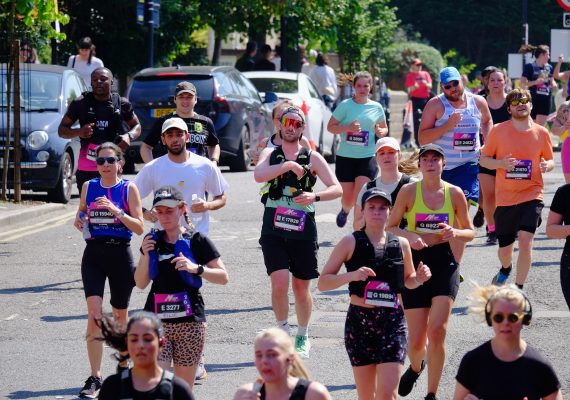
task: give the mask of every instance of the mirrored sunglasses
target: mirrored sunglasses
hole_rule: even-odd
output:
[[[524,105],[530,102],[530,99],[526,97],[521,97],[523,98],[513,99],[510,103],[510,105],[513,106],[519,106],[517,105],[522,104]]]
[[[106,161],[109,164],[114,164],[118,161],[116,157],[97,157],[96,160],[96,164],[101,166],[105,164]]]
[[[505,316],[505,314],[501,313],[497,313],[492,316],[492,320],[496,323],[498,324],[502,323],[505,319],[505,318],[511,323],[515,323],[522,319],[525,315],[522,313],[511,313]]]
[[[302,127],[303,126],[303,122],[299,120],[283,117],[281,120],[281,125],[286,128],[290,127],[291,125],[294,129],[298,129]]]

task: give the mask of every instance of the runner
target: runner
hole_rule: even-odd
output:
[[[394,205],[397,196],[403,185],[417,180],[413,175],[419,172],[415,161],[417,158],[417,152],[413,153],[407,160],[402,160],[402,154],[397,140],[391,137],[386,137],[379,139],[376,143],[376,159],[379,169],[379,176],[374,180],[363,185],[357,196],[358,205],[362,204],[362,196],[368,190],[375,187],[390,195],[392,203]],[[353,227],[354,231],[358,231],[364,227],[364,221],[362,215],[362,208],[358,206],[354,208],[354,216]]]
[[[141,128],[138,118],[134,113],[131,102],[115,93],[111,93],[111,87],[113,83],[113,76],[110,70],[106,68],[96,68],[91,75],[92,91],[86,92],[71,102],[58,128],[59,136],[66,139],[80,138],[81,147],[76,175],[76,184],[80,193],[84,182],[99,176],[94,154],[98,146],[105,142],[111,142],[118,143],[123,153],[127,149],[131,142],[139,137]],[[129,131],[123,132],[123,121],[128,125]],[[81,128],[71,128],[78,121]]]
[[[423,177],[421,181],[407,185],[401,189],[389,218],[387,231],[407,239],[412,249],[412,257],[417,270],[422,263],[430,267],[432,278],[425,284],[414,290],[403,289],[402,294],[403,305],[409,331],[409,352],[410,366],[401,377],[398,392],[400,396],[408,396],[428,361],[428,380],[426,400],[435,400],[443,370],[445,358],[445,341],[448,321],[459,286],[459,263],[455,260],[449,243],[453,239],[467,242],[472,240],[475,233],[468,214],[468,205],[461,189],[443,181],[441,175],[446,163],[444,151],[440,146],[430,143],[419,150],[419,167]],[[407,231],[399,228],[400,221],[407,213],[408,223]],[[426,348],[428,339],[430,345]],[[460,229],[453,226],[465,227]]]
[[[497,207],[494,215],[499,246],[498,255],[502,267],[493,279],[493,284],[504,285],[511,271],[515,239],[518,235],[518,251],[516,285],[522,288],[530,269],[532,257],[532,245],[536,228],[540,225],[543,202],[544,185],[542,174],[551,171],[554,167],[552,145],[548,131],[533,121],[530,115],[533,105],[529,91],[521,88],[510,91],[506,99],[512,119],[495,126],[489,135],[481,154],[481,163],[484,167],[497,170],[495,195]]]
[[[176,85],[174,97],[174,102],[176,106],[176,110],[157,119],[148,134],[144,139],[140,149],[140,154],[145,164],[153,160],[153,149],[159,145],[160,156],[166,154],[166,150],[161,143],[162,126],[166,120],[175,117],[181,118],[187,124],[190,138],[185,147],[191,152],[210,159],[213,163],[219,164],[219,161],[221,152],[218,139],[214,125],[211,119],[195,112],[194,109],[198,101],[198,96],[196,88],[192,83],[184,81]]]
[[[473,219],[474,226],[478,228],[482,226],[485,218],[487,222],[487,236],[486,245],[497,245],[497,238],[495,230],[494,211],[495,213],[495,181],[496,171],[488,169],[480,165],[479,167],[480,197],[479,208]],[[485,98],[488,104],[493,123],[496,124],[509,120],[511,117],[508,111],[505,88],[506,86],[504,71],[497,69],[489,74],[487,86],[488,94]]]
[[[528,345],[520,336],[523,325],[529,325],[532,318],[532,306],[527,296],[513,285],[499,288],[493,286],[476,288],[472,297],[471,311],[480,316],[493,330],[495,334],[493,338],[465,355],[462,360],[456,378],[457,382],[453,400],[502,399],[529,399],[562,400],[561,385],[550,362],[534,348]]]
[[[385,232],[384,228],[388,218],[392,198],[377,187],[365,191],[360,204],[365,224],[364,228],[344,237],[336,246],[324,267],[318,284],[319,290],[323,291],[336,289],[348,283],[350,296],[350,303],[345,325],[345,345],[352,367],[359,400],[396,399],[399,380],[407,353],[407,329],[401,304],[400,293],[404,285],[410,289],[418,288],[430,279],[431,273],[428,267],[420,262],[416,273],[413,266],[410,247],[407,240]],[[340,268],[344,262],[347,272],[339,275]]]
[[[172,186],[163,186],[155,192],[153,206],[163,229],[145,237],[141,247],[142,253],[135,274],[137,288],[145,289],[152,280],[151,288],[144,309],[156,313],[163,322],[166,341],[159,358],[162,367],[167,369],[173,361],[175,375],[184,379],[192,388],[205,343],[206,323],[203,298],[199,290],[202,284],[202,278],[212,283],[224,285],[228,282],[228,275],[216,247],[206,236],[192,230],[188,230],[182,225],[181,218],[190,223],[182,193]]]
[[[103,338],[108,345],[122,353],[127,352],[125,356],[115,355],[119,358],[132,359],[133,367],[130,369],[109,377],[104,381],[99,396],[99,400],[119,400],[124,398],[153,400],[166,399],[194,400],[191,389],[185,381],[175,376],[167,369],[163,369],[158,362],[158,357],[164,346],[165,340],[162,325],[155,314],[147,312],[138,312],[129,319],[126,331],[121,330],[113,319],[104,315],[100,322]]]
[[[105,142],[94,151],[95,161],[101,178],[95,178],[83,184],[78,210],[74,223],[75,227],[82,232],[86,243],[81,266],[81,272],[87,306],[88,317],[86,335],[87,350],[91,373],[79,395],[84,398],[96,398],[102,383],[101,366],[103,351],[103,344],[99,339],[102,333],[96,322],[102,315],[102,305],[106,279],[108,278],[111,295],[110,303],[117,322],[123,326],[127,325],[127,310],[134,283],[133,275],[134,267],[130,246],[130,242],[133,232],[139,235],[143,233],[143,225],[140,195],[136,186],[119,177],[124,160],[120,148],[113,143]],[[123,362],[118,369],[128,366]]]
[[[565,245],[563,251],[560,264],[560,277],[563,295],[570,310],[570,219],[570,184],[566,184],[557,189],[553,199],[548,217],[546,229],[546,233],[549,238],[560,239],[566,239]]]
[[[289,280],[289,270],[293,275],[292,284],[297,315],[298,325],[295,347],[300,356],[309,357],[310,343],[308,337],[308,327],[312,310],[312,299],[310,291],[310,282],[319,276],[317,262],[318,243],[315,216],[315,202],[332,200],[341,196],[342,188],[322,156],[316,152],[303,148],[299,141],[305,126],[305,116],[297,106],[286,109],[282,116],[280,132],[283,142],[282,146],[272,149],[264,149],[254,172],[256,183],[271,182],[266,203],[260,240],[267,272],[271,279],[272,293],[272,305],[278,326],[288,332],[289,328],[288,318],[289,304],[288,298]],[[318,176],[327,188],[317,193],[313,191]]]
[[[442,176],[443,180],[461,188],[469,203],[476,205],[479,198],[478,161],[480,149],[480,140],[479,135],[486,137],[492,126],[492,121],[488,105],[484,98],[465,90],[458,70],[453,67],[446,67],[440,71],[440,79],[442,94],[431,99],[425,107],[420,127],[419,138],[421,146],[433,143],[444,149],[446,162]],[[452,240],[451,244],[455,260],[460,264],[466,244],[460,241]]]
[[[559,136],[562,142],[561,151],[561,157],[562,169],[564,174],[565,182],[570,184],[570,141],[567,140],[568,134],[568,130],[570,127],[570,101],[566,101],[560,105],[557,111],[556,117],[552,124],[552,134]]]
[[[556,91],[558,87],[554,79],[552,66],[548,63],[550,58],[549,46],[545,45],[534,46],[532,45],[523,45],[519,50],[519,54],[532,53],[535,60],[533,63],[525,64],[520,81],[521,88],[529,90],[532,97],[533,108],[531,114],[532,119],[539,125],[545,126],[547,118],[550,113],[552,93]]]
[[[368,98],[372,94],[373,80],[369,72],[363,71],[355,74],[352,81],[355,93],[353,97],[342,101],[335,109],[326,129],[333,134],[341,134],[336,160],[336,176],[340,182],[343,190],[341,202],[341,209],[337,216],[336,222],[338,227],[344,227],[351,209],[355,204],[358,191],[363,185],[376,177],[378,169],[374,156],[376,139],[389,135],[384,110],[380,104]]]
[[[167,119],[163,124],[161,140],[167,150],[167,154],[149,162],[139,172],[135,178],[134,182],[138,187],[143,198],[152,193],[162,186],[169,185],[178,188],[183,194],[186,204],[191,205],[189,215],[193,225],[197,231],[203,234],[208,234],[209,228],[209,212],[223,207],[226,202],[225,191],[228,185],[217,167],[210,161],[187,150],[184,145],[189,139],[188,127],[181,118],[175,117]],[[155,223],[158,219],[155,212],[143,210],[145,219]],[[211,200],[206,201],[206,192],[211,196]]]
[[[315,381],[309,381],[308,373],[303,363],[299,358],[288,335],[282,330],[278,328],[270,328],[260,332],[256,337],[254,342],[255,352],[255,365],[261,377],[256,382],[243,385],[238,389],[233,398],[235,400],[264,400],[271,399],[308,400],[330,400],[331,397],[325,386]]]
[[[562,98],[566,100],[566,101],[570,100],[569,92],[570,80],[570,70],[562,72],[560,71],[562,63],[564,62],[564,58],[563,54],[559,54],[558,61],[554,69],[553,74],[553,79],[562,81],[562,87],[563,91],[562,94]]]

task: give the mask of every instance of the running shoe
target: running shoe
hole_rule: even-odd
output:
[[[205,366],[205,360],[203,355],[202,355],[198,364],[198,367],[196,372],[195,381],[202,381],[206,379],[207,377],[207,372]]]
[[[484,222],[484,212],[481,206],[480,205],[476,213],[473,218],[473,223],[474,227],[479,228],[483,226]]]
[[[400,380],[398,390],[398,394],[403,397],[407,396],[412,390],[415,385],[417,380],[423,371],[425,367],[425,360],[422,360],[421,367],[419,372],[415,372],[411,367],[411,364],[401,377]]]
[[[295,339],[295,349],[300,358],[307,359],[309,358],[309,353],[311,346],[308,336],[301,336],[297,335]]]
[[[437,400],[437,398],[434,393],[428,393],[424,399],[425,400]]]
[[[90,376],[85,382],[84,388],[80,391],[79,396],[81,398],[90,398],[92,399],[97,398],[102,385],[102,377],[98,377]]]
[[[342,209],[341,209],[336,218],[336,223],[339,228],[341,228],[345,226],[347,221],[348,215],[349,214]]]
[[[507,281],[510,274],[510,272],[507,274],[505,274],[501,271],[503,270],[499,270],[492,280],[492,285],[498,286],[502,286],[505,285],[506,281]]]
[[[495,232],[489,232],[487,236],[486,245],[495,245],[497,244],[498,240],[497,236]]]

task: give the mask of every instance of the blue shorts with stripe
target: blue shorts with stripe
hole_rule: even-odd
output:
[[[478,181],[479,166],[477,162],[469,162],[449,170],[444,170],[442,174],[442,180],[459,187],[462,189],[468,202],[474,205],[477,205],[479,198],[479,179]]]

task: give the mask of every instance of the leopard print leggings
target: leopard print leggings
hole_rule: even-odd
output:
[[[206,322],[187,322],[175,323],[163,322],[164,334],[166,341],[161,353],[159,356],[159,361],[164,362],[168,362],[172,361],[176,365],[188,367],[198,364],[204,348],[206,329]]]

